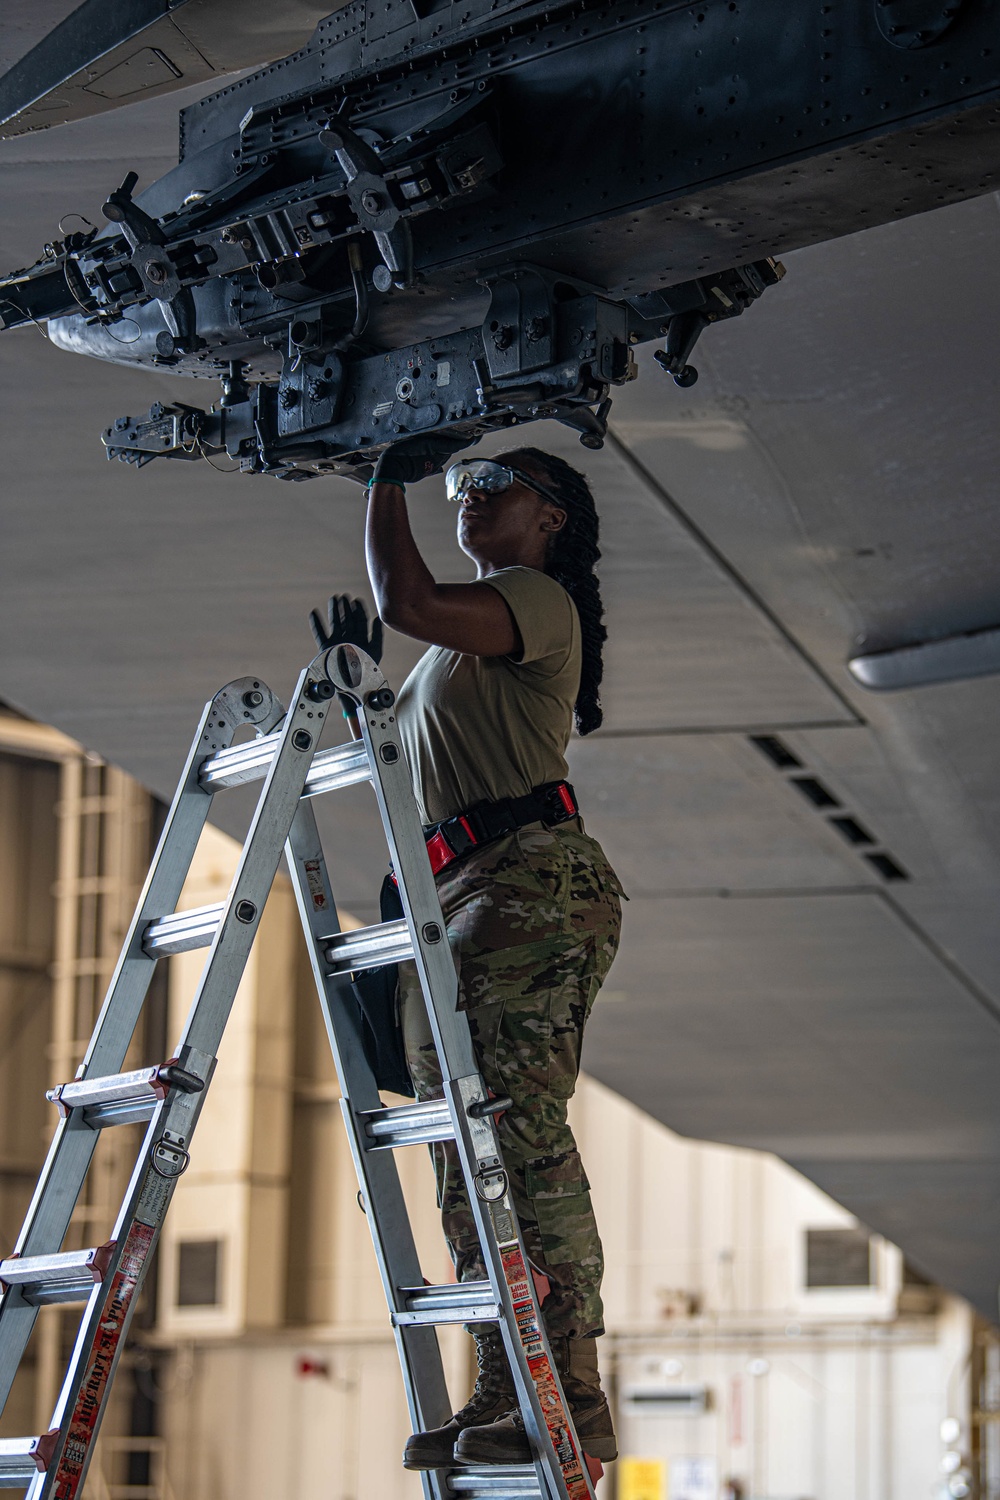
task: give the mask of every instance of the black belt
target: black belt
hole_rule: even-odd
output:
[[[559,824],[578,815],[579,809],[573,788],[567,781],[542,784],[523,797],[504,799],[494,802],[482,801],[442,822],[425,826],[424,833],[433,873],[437,873],[475,848],[491,842],[532,823]]]

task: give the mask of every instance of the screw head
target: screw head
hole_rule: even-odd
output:
[[[256,708],[261,706],[264,701],[264,694],[258,690],[250,690],[243,694],[243,701],[246,707],[251,708]]]
[[[366,213],[372,215],[376,215],[382,210],[383,202],[381,195],[373,191],[367,190],[361,196],[361,206]]]
[[[167,270],[160,262],[150,261],[144,265],[144,272],[147,280],[154,284],[159,285],[166,281],[167,277]]]

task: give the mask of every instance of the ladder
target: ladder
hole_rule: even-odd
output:
[[[204,710],[90,1044],[76,1077],[49,1092],[60,1119],[13,1254],[0,1263],[0,1410],[6,1401],[40,1306],[83,1302],[79,1333],[47,1431],[0,1442],[0,1487],[27,1489],[29,1500],[74,1500],[82,1488],[126,1331],[177,1180],[189,1163],[192,1139],[231,1007],[284,848],[340,1083],[345,1122],[393,1325],[414,1431],[441,1425],[451,1413],[435,1325],[492,1319],[501,1328],[534,1460],[527,1466],[455,1467],[423,1473],[425,1500],[594,1500],[593,1488],[551,1356],[505,1173],[493,1117],[504,1101],[491,1098],[476,1067],[468,1024],[457,1007],[457,976],[393,713],[394,693],[369,655],[346,643],[323,652],[301,673],[289,712],[261,680],[245,677],[223,687]],[[366,1057],[352,973],[405,959],[415,960],[442,1069],[443,1099],[385,1108]],[[423,1281],[393,1154],[394,1148],[454,1138],[489,1273],[485,1281],[432,1286]],[[310,799],[367,779],[373,786],[405,914],[402,919],[342,933]],[[216,792],[256,780],[264,783],[226,901],[179,914],[175,908]],[[149,1122],[120,1211],[105,1243],[83,1251],[60,1250],[101,1131],[118,1124]],[[121,1070],[157,960],[201,946],[209,950],[175,1054],[162,1064],[126,1072]],[[317,750],[329,709],[339,693],[357,703],[361,739]],[[235,742],[246,725],[255,737]]]

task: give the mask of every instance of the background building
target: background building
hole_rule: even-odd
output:
[[[572,1110],[608,1254],[605,1368],[617,1410],[623,1460],[610,1468],[601,1490],[627,1500],[935,1500],[950,1495],[1000,1500],[1000,1343],[966,1303],[923,1280],[891,1246],[774,1156],[682,1139],[597,1082],[584,1077]],[[314,1493],[335,1500],[417,1500],[420,1482],[398,1466],[408,1424],[393,1344],[338,1106],[337,1087],[288,884],[279,876],[244,978],[186,1175],[179,1184],[87,1487],[94,1500],[262,1500],[279,1493]],[[138,784],[56,732],[9,713],[0,715],[0,1234],[12,1244],[53,1125],[43,1090],[75,1072],[146,868],[160,808]],[[75,1320],[74,1308],[49,1308],[40,1317],[32,1354],[3,1417],[3,1435],[45,1428]],[[70,1243],[97,1243],[110,1224],[139,1140],[137,1126],[104,1133]],[[203,958],[195,952],[165,965],[134,1048],[135,1065],[169,1056]],[[428,1278],[441,1282],[451,1274],[436,1222],[430,1165],[421,1149],[400,1158]],[[181,905],[204,905],[225,895],[239,848],[225,833],[207,829]],[[457,1401],[471,1378],[468,1340],[446,1329],[448,1370]],[[612,978],[599,1006],[622,1004]]]

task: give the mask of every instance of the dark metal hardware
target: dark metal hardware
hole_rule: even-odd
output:
[[[470,1118],[477,1119],[486,1118],[509,1109],[513,1107],[513,1100],[508,1096],[499,1096],[475,1102],[468,1106],[467,1113]]]

